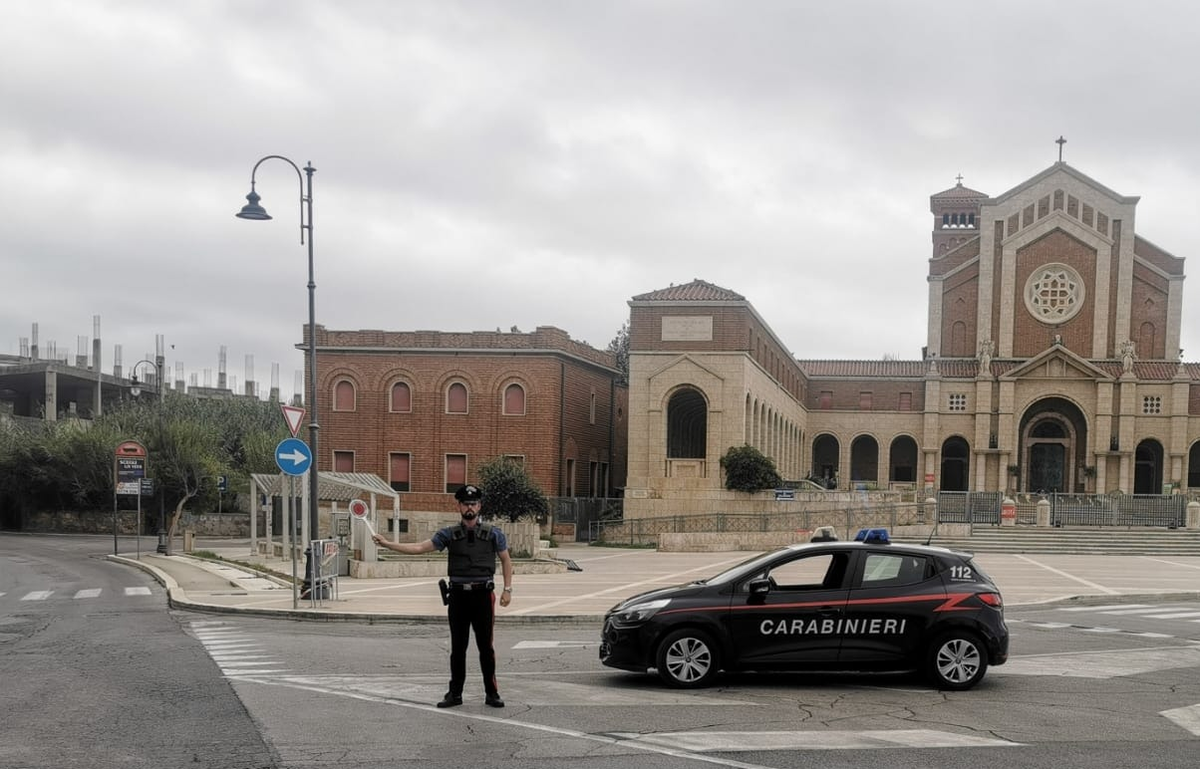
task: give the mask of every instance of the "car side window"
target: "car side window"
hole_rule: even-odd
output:
[[[835,589],[842,586],[849,558],[849,553],[821,553],[797,558],[771,568],[766,575],[772,582],[772,588],[780,590],[808,590]]]
[[[893,553],[870,553],[865,556],[861,584],[862,588],[904,586],[918,583],[925,580],[929,574],[929,564],[926,558],[914,555]]]

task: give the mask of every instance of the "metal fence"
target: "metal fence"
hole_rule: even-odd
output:
[[[555,525],[573,525],[575,529],[575,540],[581,542],[590,541],[594,526],[597,522],[612,521],[619,521],[623,518],[624,500],[620,498],[551,497],[548,500]]]
[[[1037,505],[1043,498],[1050,504],[1050,526],[1138,526],[1176,528],[1184,525],[1189,497],[1182,495],[1142,495],[1120,494],[1016,493],[1011,495],[1016,507],[1016,523],[1028,525],[1037,524]],[[1000,521],[1001,492],[946,492],[938,492],[937,522],[998,525]]]
[[[861,528],[878,527],[893,529],[898,526],[926,523],[925,507],[918,502],[865,508],[860,506],[836,510],[808,511],[785,513],[722,513],[652,517],[623,520],[593,520],[589,534],[590,541],[615,545],[648,546],[657,544],[659,535],[666,533],[735,533],[796,532],[806,535],[821,526],[834,526],[840,537],[848,537]]]

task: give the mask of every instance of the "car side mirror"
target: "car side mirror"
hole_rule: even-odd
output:
[[[748,588],[751,595],[764,595],[770,592],[770,582],[768,578],[758,578],[751,580],[748,584]]]

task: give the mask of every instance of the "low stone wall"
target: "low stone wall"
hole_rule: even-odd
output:
[[[809,541],[811,532],[798,532],[780,531],[778,532],[732,533],[664,533],[659,535],[657,549],[662,552],[697,552],[762,551],[771,550],[791,544]]]
[[[812,535],[812,531],[800,530],[771,532],[683,533],[663,533],[658,535],[657,549],[662,552],[687,552],[768,551],[791,544],[808,542]],[[934,527],[930,525],[897,526],[888,533],[894,539],[907,541],[926,540]],[[938,528],[939,536],[953,538],[970,536],[970,524],[941,524]],[[836,531],[838,538],[843,540],[852,539],[856,532]]]
[[[446,576],[447,569],[446,556],[439,557],[425,556],[401,556],[394,559],[372,562],[349,560],[349,577],[364,579],[389,579],[407,577],[423,577],[438,578]],[[546,574],[567,572],[567,565],[560,561],[513,559],[513,574]],[[499,568],[496,579],[500,577]]]
[[[22,522],[22,531],[34,532],[111,534],[113,530],[113,511],[88,511],[54,510],[27,514]],[[185,512],[181,518],[179,529],[189,529],[199,536],[228,537],[249,537],[249,516],[244,513],[209,513],[193,514]],[[136,510],[121,510],[116,513],[118,536],[135,536],[137,529],[138,514]],[[143,534],[157,532],[158,512],[156,507],[152,510],[144,507],[141,513]],[[172,511],[167,510],[168,522]]]

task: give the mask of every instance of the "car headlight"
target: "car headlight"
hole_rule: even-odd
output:
[[[642,603],[638,603],[615,612],[611,618],[612,623],[619,627],[626,627],[635,625],[645,622],[670,603],[670,598],[664,598]]]

